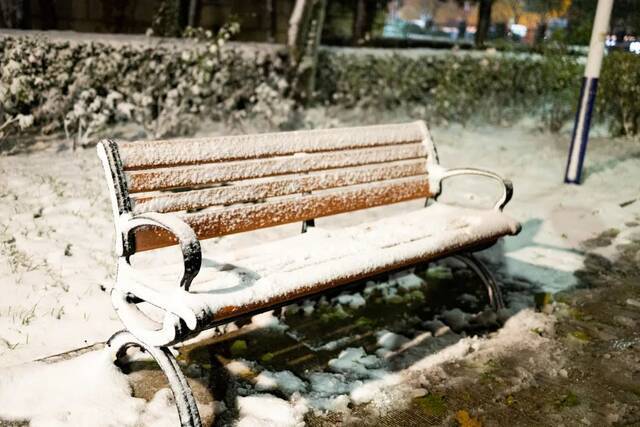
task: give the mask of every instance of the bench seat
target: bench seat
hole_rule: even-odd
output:
[[[283,239],[212,256],[204,250],[202,268],[187,292],[175,285],[182,268],[182,264],[153,268],[132,270],[127,281],[133,293],[141,286],[157,292],[154,303],[167,311],[193,312],[199,324],[216,323],[249,313],[261,307],[271,306],[384,272],[421,262],[433,260],[452,254],[492,243],[503,236],[517,234],[520,224],[499,210],[480,210],[437,203],[426,208],[341,229],[325,229],[313,227],[306,233]],[[166,325],[167,329],[151,335],[148,339],[172,340],[175,325]]]

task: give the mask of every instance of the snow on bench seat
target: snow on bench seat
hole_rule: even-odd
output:
[[[309,232],[284,239],[234,251],[210,259],[204,252],[202,269],[192,284],[188,293],[174,285],[182,266],[169,266],[165,268],[149,270],[142,269],[129,280],[142,280],[144,285],[160,292],[173,304],[182,304],[194,311],[201,322],[217,322],[297,297],[310,295],[332,287],[419,262],[428,261],[483,244],[492,243],[502,236],[516,234],[521,226],[514,220],[498,210],[481,210],[436,203],[426,208],[342,229],[309,228]]]

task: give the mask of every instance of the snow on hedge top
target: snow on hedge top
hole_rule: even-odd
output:
[[[289,132],[182,139],[123,142],[118,143],[123,164],[126,169],[192,164],[243,159],[251,159],[300,153],[308,153],[355,148],[362,148],[416,142],[424,142],[429,153],[433,152],[432,144],[426,125],[420,121],[410,123],[329,129],[307,130]]]

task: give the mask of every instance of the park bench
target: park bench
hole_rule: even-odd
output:
[[[455,255],[479,275],[485,285],[493,309],[503,308],[501,293],[489,270],[471,253],[494,244],[501,237],[518,233],[520,225],[501,211],[513,195],[511,183],[490,172],[474,169],[445,169],[439,165],[437,154],[426,125],[421,121],[401,124],[221,137],[130,142],[102,140],[97,149],[103,164],[114,211],[118,264],[117,281],[111,293],[113,304],[126,329],[117,333],[108,341],[117,359],[124,356],[128,347],[137,346],[153,355],[170,382],[183,426],[201,425],[194,397],[169,347],[182,342],[209,328],[282,306],[368,277]],[[470,173],[498,180],[503,192],[493,209],[468,208],[435,202],[426,207],[341,229],[322,229],[313,225],[316,218],[417,199],[438,199],[443,179]],[[302,234],[230,252],[214,260],[202,254],[199,240],[295,222],[302,222]],[[134,254],[177,244],[182,252],[181,277],[158,270],[143,274],[130,264]],[[163,318],[154,318],[146,308],[152,306]]]

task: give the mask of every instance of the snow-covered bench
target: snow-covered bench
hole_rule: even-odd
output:
[[[518,233],[520,225],[501,212],[512,196],[511,183],[490,172],[473,169],[445,169],[439,166],[437,154],[425,123],[414,123],[238,136],[130,142],[102,141],[98,146],[112,200],[116,227],[116,251],[119,256],[117,282],[111,294],[115,309],[127,329],[114,335],[109,343],[120,357],[129,346],[141,346],[156,359],[170,381],[183,425],[201,425],[191,390],[168,348],[206,329],[267,310],[374,275],[449,256],[456,256],[479,274],[486,285],[490,303],[496,310],[503,305],[500,291],[488,270],[470,253],[494,244],[502,236]],[[434,203],[425,208],[342,229],[323,230],[313,226],[315,218],[416,199],[436,199],[446,178],[469,174],[497,179],[504,191],[493,209],[473,209]],[[303,234],[235,251],[211,260],[201,253],[199,240],[301,221]],[[184,256],[180,279],[171,267],[142,274],[130,265],[130,257],[135,253],[178,244]],[[152,305],[163,317],[157,320],[143,308]]]

